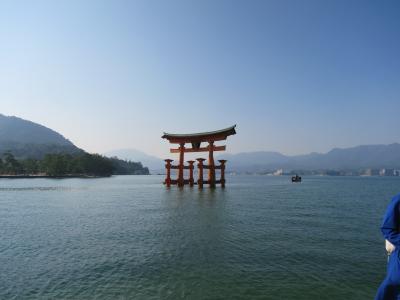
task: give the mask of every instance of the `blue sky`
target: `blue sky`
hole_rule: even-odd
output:
[[[0,113],[22,117],[42,124],[60,132],[80,147],[92,152],[101,152],[121,148],[134,148],[159,156],[168,156],[168,144],[159,138],[163,132],[194,132],[220,129],[237,123],[238,134],[228,140],[228,152],[272,150],[290,154],[327,151],[334,147],[347,147],[363,144],[400,142],[399,118],[400,106],[400,1],[310,1],[100,1],[0,1]]]

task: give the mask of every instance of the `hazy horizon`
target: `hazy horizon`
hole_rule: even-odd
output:
[[[306,155],[313,154],[326,154],[335,149],[346,149],[367,146],[386,146],[396,144],[400,144],[399,142],[392,142],[394,143],[382,144],[367,144],[357,145],[346,147],[338,147],[332,148],[325,152],[319,152],[313,151],[305,153],[293,154],[288,154],[271,149],[271,150],[266,149],[262,150],[246,151],[235,152],[229,151],[224,152],[216,153],[217,156],[222,155],[223,157],[223,153],[227,153],[233,155],[241,154],[254,153],[261,152],[259,153],[265,152],[278,153],[289,157]],[[117,148],[119,149],[114,149],[100,153],[106,156],[116,152],[131,151],[138,152],[138,154],[142,154],[163,160],[167,157],[172,157],[178,158],[178,154],[172,154],[168,151],[162,154],[162,156],[153,155],[153,154],[145,152],[139,149],[133,148]],[[197,154],[185,153],[185,158],[189,159],[196,158],[200,155],[197,152]],[[175,146],[170,146],[171,149]],[[123,157],[120,158],[124,159]]]
[[[286,155],[307,154],[313,152],[325,153],[334,148],[346,148],[362,145],[400,143],[397,120],[400,109],[400,18],[400,3],[396,1],[325,1],[309,0],[304,1],[197,1],[84,1],[8,1],[0,3],[0,89],[1,113],[15,116],[41,124],[60,133],[79,147],[91,152],[103,153],[117,149],[133,148],[158,157],[168,156],[170,145],[160,137],[164,131],[180,133],[216,130],[237,124],[237,134],[227,140],[227,152],[232,153],[259,151],[276,151]]]

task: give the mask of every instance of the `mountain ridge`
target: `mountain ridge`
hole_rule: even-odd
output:
[[[327,169],[336,170],[378,168],[387,168],[400,169],[400,144],[396,142],[389,144],[376,144],[362,145],[346,148],[334,148],[325,153],[312,152],[307,154],[289,156],[275,151],[263,151],[243,152],[234,154],[226,153],[216,156],[216,159],[228,159],[227,170],[232,171],[260,172],[277,169],[292,170],[318,170]],[[73,143],[57,132],[37,123],[13,116],[6,116],[0,113],[0,154],[9,151],[18,159],[32,158],[41,160],[47,153],[60,154],[81,154],[86,152],[77,147]],[[110,151],[103,154],[110,157],[115,156],[124,159],[142,163],[156,172],[164,172],[164,161],[160,158],[150,155],[138,150],[129,148]],[[206,157],[203,153],[200,157]]]
[[[288,170],[302,169],[307,170],[329,169],[336,170],[352,169],[375,168],[400,168],[400,143],[392,143],[387,145],[381,144],[371,145],[362,145],[346,148],[335,148],[325,153],[318,153],[314,152],[306,154],[290,156],[284,155],[278,152],[266,151],[249,152],[233,154],[228,154],[217,156],[228,160],[227,169],[235,171],[262,171],[282,168]]]
[[[6,116],[0,113],[0,154],[7,152],[11,152],[17,159],[30,158],[41,159],[46,153],[60,153],[77,154],[85,152],[74,145],[74,144],[59,133],[47,127],[37,123],[14,116]]]
[[[74,144],[59,133],[54,130],[47,127],[38,123],[33,122],[29,120],[24,119],[14,116],[6,116],[0,113],[0,140],[6,140],[15,142],[19,142],[23,139],[26,144],[33,143],[38,143],[43,144],[51,142],[56,144],[72,146]],[[12,130],[12,135],[9,134],[8,130]],[[46,132],[47,134],[43,136],[43,132]],[[25,130],[30,127],[29,131]]]
[[[387,145],[381,144],[360,145],[347,148],[334,148],[325,153],[312,152],[308,154],[295,155],[289,156],[276,151],[258,151],[218,154],[215,159],[227,159],[227,171],[250,172],[260,172],[279,169],[290,170],[295,170],[299,169],[306,170],[321,170],[325,169],[336,170],[354,170],[372,168],[393,168],[400,169],[400,143],[392,143]],[[105,153],[106,156],[116,156],[123,159],[128,159],[134,161],[145,161],[151,170],[164,171],[164,161],[160,158],[148,155],[135,149],[120,149]],[[149,163],[141,154],[150,158],[153,162]],[[132,156],[128,154],[131,151]]]
[[[27,120],[13,116],[6,116],[0,113],[0,174],[8,176],[11,175],[21,175],[32,174],[36,175],[43,172],[50,176],[109,176],[113,174],[118,175],[145,175],[149,174],[148,168],[143,166],[140,161],[134,162],[129,162],[112,158],[106,158],[97,154],[90,154],[74,145],[73,143],[57,132],[40,124]]]

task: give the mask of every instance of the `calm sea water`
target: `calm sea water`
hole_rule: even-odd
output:
[[[379,227],[386,206],[392,196],[400,192],[400,178],[320,177],[304,177],[302,184],[291,184],[288,177],[242,176],[229,176],[227,189],[166,189],[160,182],[164,179],[159,176],[121,176],[103,179],[62,179],[0,180],[0,299],[279,299],[330,300],[372,299],[385,271],[386,259]]]

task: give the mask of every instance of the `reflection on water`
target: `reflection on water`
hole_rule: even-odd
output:
[[[390,197],[396,194],[400,182],[399,178],[337,178],[305,177],[302,184],[291,184],[288,177],[238,176],[228,178],[227,189],[165,188],[160,176],[121,176],[112,178],[51,180],[47,179],[21,180],[0,180],[0,266],[0,299],[33,299],[53,298],[62,299],[111,299],[115,298],[156,299],[371,299],[385,271],[385,259],[379,229],[381,216]]]
[[[72,190],[72,188],[70,187],[0,187],[0,192],[3,191],[65,191]]]

